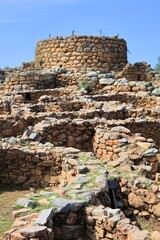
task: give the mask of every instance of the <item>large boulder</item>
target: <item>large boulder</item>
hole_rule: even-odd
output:
[[[75,200],[60,198],[55,198],[52,202],[56,211],[59,212],[64,213],[68,213],[70,211],[76,211],[80,209],[84,205],[85,201],[83,200]]]

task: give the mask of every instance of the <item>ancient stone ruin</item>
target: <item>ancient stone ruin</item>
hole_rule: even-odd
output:
[[[160,239],[159,229],[150,231],[137,224],[136,217],[141,217],[158,226],[160,222],[160,120],[160,74],[151,69],[150,65],[144,62],[132,64],[127,63],[127,46],[125,40],[116,37],[80,36],[73,35],[65,38],[57,37],[48,39],[37,43],[35,58],[34,62],[24,63],[18,68],[6,68],[0,70],[0,143],[0,185],[17,185],[30,190],[30,195],[18,199],[14,206],[22,208],[13,212],[15,219],[11,229],[5,233],[5,239],[12,240],[131,240],[156,240]],[[37,212],[33,210],[37,207],[42,208]]]

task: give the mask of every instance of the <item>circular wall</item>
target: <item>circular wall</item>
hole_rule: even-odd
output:
[[[37,67],[48,68],[56,68],[60,66],[60,65],[67,69],[71,69],[79,71],[99,71],[103,73],[108,72],[112,70],[120,70],[126,65],[127,61],[127,47],[125,39],[119,39],[115,37],[110,38],[102,36],[78,36],[74,35],[74,36],[64,38],[62,37],[49,38],[49,39],[42,41],[38,41],[36,49],[36,54],[35,58]]]

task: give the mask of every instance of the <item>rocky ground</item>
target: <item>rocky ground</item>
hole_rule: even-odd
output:
[[[0,154],[0,180],[2,184],[18,185],[31,190],[15,201],[15,208],[13,212],[15,219],[11,229],[5,235],[5,239],[18,240],[54,240],[86,240],[92,239],[107,240],[112,239],[123,240],[156,240],[160,239],[159,227],[160,223],[160,157],[159,150],[160,142],[159,138],[160,130],[159,116],[160,112],[159,104],[160,98],[159,75],[155,73],[154,78],[149,81],[130,81],[114,72],[103,74],[92,72],[56,71],[51,71],[45,70],[36,70],[35,74],[29,71],[20,75],[23,83],[27,78],[29,89],[23,89],[23,84],[15,84],[19,76],[19,70],[7,72],[5,77],[13,83],[8,86],[3,74],[1,87],[0,124],[1,145]],[[39,89],[35,90],[32,81],[40,81]],[[47,86],[47,81],[54,81],[50,90]],[[12,94],[6,91],[14,87]],[[7,209],[6,202],[3,209]]]

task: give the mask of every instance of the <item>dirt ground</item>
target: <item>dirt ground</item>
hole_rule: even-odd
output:
[[[14,220],[12,216],[13,208],[13,206],[18,198],[23,197],[24,197],[29,191],[13,187],[8,187],[2,186],[4,187],[0,187],[0,239],[3,239],[4,232],[5,232],[10,229],[12,224]]]

